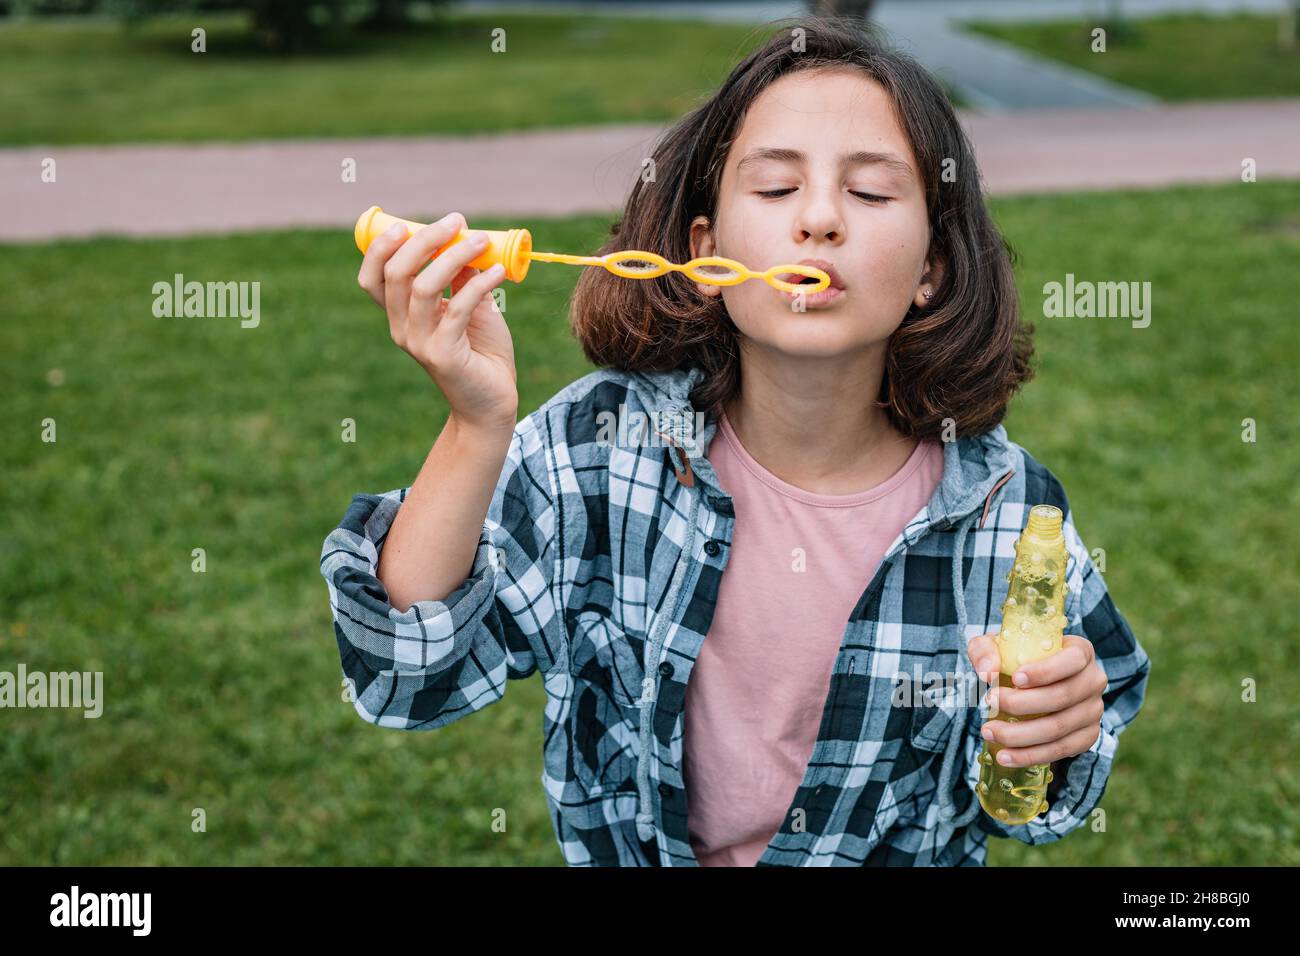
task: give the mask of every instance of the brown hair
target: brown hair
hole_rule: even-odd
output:
[[[1012,268],[1013,253],[994,225],[984,203],[974,153],[942,88],[923,67],[905,54],[885,48],[856,21],[810,16],[775,22],[779,31],[737,65],[711,98],[662,135],[652,151],[654,181],[638,180],[598,255],[629,248],[656,250],[674,263],[690,259],[689,224],[699,214],[715,222],[722,167],[748,107],[765,87],[787,74],[806,69],[846,68],[859,70],[886,90],[921,170],[931,230],[931,254],[942,266],[942,278],[925,309],[910,308],[890,339],[880,393],[875,399],[896,429],[909,436],[940,438],[945,418],[954,419],[956,437],[987,432],[1002,420],[1012,393],[1031,378],[1032,326],[1021,325]],[[587,269],[580,275],[571,300],[570,324],[588,359],[598,366],[633,371],[662,371],[695,364],[706,373],[690,397],[695,408],[713,416],[740,388],[739,332],[720,297],[707,297],[682,273],[629,282],[600,269]]]

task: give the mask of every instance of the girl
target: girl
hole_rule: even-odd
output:
[[[718,254],[756,267],[803,261],[829,272],[833,286],[820,294],[782,293],[759,281],[719,288],[676,274],[636,282],[585,269],[572,296],[572,326],[595,370],[519,421],[511,336],[490,295],[502,272],[467,268],[483,246],[464,241],[429,263],[432,253],[466,225],[456,212],[405,240],[401,229],[369,246],[358,282],[387,312],[393,340],[423,365],[449,402],[451,415],[411,487],[357,497],[322,550],[341,659],[361,717],[380,726],[433,730],[500,700],[507,682],[541,672],[546,692],[543,783],[561,852],[571,865],[983,865],[989,834],[1045,844],[1080,826],[1102,798],[1120,733],[1140,709],[1150,664],[1077,536],[1062,485],[1001,426],[1010,397],[1031,375],[1029,329],[1021,328],[1008,252],[983,205],[973,153],[942,90],[922,68],[841,21],[806,18],[781,29],[737,66],[711,99],[662,136],[653,153],[654,178],[637,182],[602,252],[652,248],[673,261]],[[1068,551],[1065,649],[987,699],[972,676],[997,679],[996,632],[1015,540],[1037,502],[1062,509]],[[976,800],[982,728],[1015,766],[1052,762],[1048,813],[1016,827],[989,817]],[[995,708],[1033,721],[987,720]]]

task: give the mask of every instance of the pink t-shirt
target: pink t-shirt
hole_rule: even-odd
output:
[[[735,516],[729,560],[721,580],[714,616],[686,689],[684,712],[684,770],[690,841],[701,866],[753,866],[782,825],[811,758],[834,665],[850,614],[896,536],[928,503],[943,473],[943,449],[936,440],[923,440],[898,472],[874,488],[847,495],[814,494],[791,485],[765,470],[744,448],[724,415],[707,455],[723,487],[733,496]]]

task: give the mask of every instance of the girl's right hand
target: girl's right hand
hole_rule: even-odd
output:
[[[467,265],[486,249],[486,242],[474,243],[475,232],[433,259],[434,253],[467,226],[462,214],[453,213],[407,237],[406,227],[399,224],[369,243],[358,277],[358,284],[387,312],[392,340],[424,368],[448,400],[453,416],[460,426],[495,432],[511,432],[516,424],[518,399],[512,341],[508,328],[491,292],[506,277],[500,264],[482,272]],[[449,285],[453,294],[448,300],[442,293]]]

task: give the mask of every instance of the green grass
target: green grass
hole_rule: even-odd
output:
[[[1055,21],[1017,24],[978,22],[966,24],[968,29],[1015,44],[1033,52],[1100,75],[1117,83],[1143,90],[1170,101],[1300,96],[1300,49],[1286,53],[1278,48],[1278,16],[1189,14],[1126,21],[1108,30],[1106,52],[1093,53],[1091,31],[1102,24],[1096,21]]]
[[[355,491],[383,492],[412,480],[447,411],[422,371],[390,344],[381,314],[354,284],[358,259],[347,230],[153,241],[82,241],[3,249],[0,274],[8,305],[0,331],[0,373],[7,384],[0,483],[0,670],[104,670],[106,704],[98,721],[63,710],[0,710],[0,864],[561,864],[540,785],[543,693],[538,678],[512,684],[504,701],[434,733],[404,733],[366,725],[341,698],[339,661],[317,555]],[[1062,479],[1087,546],[1105,549],[1107,584],[1155,664],[1144,711],[1124,735],[1106,795],[1107,832],[1080,831],[1044,849],[992,840],[991,864],[1296,865],[1300,782],[1292,751],[1297,545],[1295,370],[1300,361],[1300,329],[1288,316],[1300,243],[1300,182],[1206,188],[1003,200],[994,211],[1020,253],[1021,296],[1038,329],[1039,375],[1014,402],[1007,430]],[[506,285],[525,413],[589,369],[566,328],[566,302],[576,270],[539,265],[523,286]],[[1070,272],[1079,280],[1152,281],[1152,325],[1135,330],[1126,319],[1043,319],[1041,286]],[[188,279],[262,281],[261,326],[242,330],[237,319],[155,319],[152,284],[182,272]],[[606,223],[594,218],[529,224],[546,248],[594,248]],[[40,442],[41,419],[56,419],[58,442]],[[1245,677],[1258,682],[1258,703],[1239,702]],[[341,419],[357,420],[356,444],[340,441]],[[206,548],[207,572],[191,572],[191,549]],[[206,810],[207,832],[191,833],[191,810]],[[1245,417],[1258,422],[1258,442],[1240,440]],[[507,811],[506,833],[491,829],[494,808]]]
[[[443,22],[413,26],[399,34],[361,34],[312,54],[281,59],[263,53],[250,42],[243,19],[213,15],[147,21],[133,32],[112,21],[0,24],[0,141],[8,145],[226,140],[324,136],[459,134],[515,129],[677,119],[723,79],[733,63],[765,38],[754,27],[647,19],[495,14],[447,16]],[[191,53],[191,30],[198,24],[207,30],[207,53]],[[492,52],[493,29],[505,29],[506,52]]]

